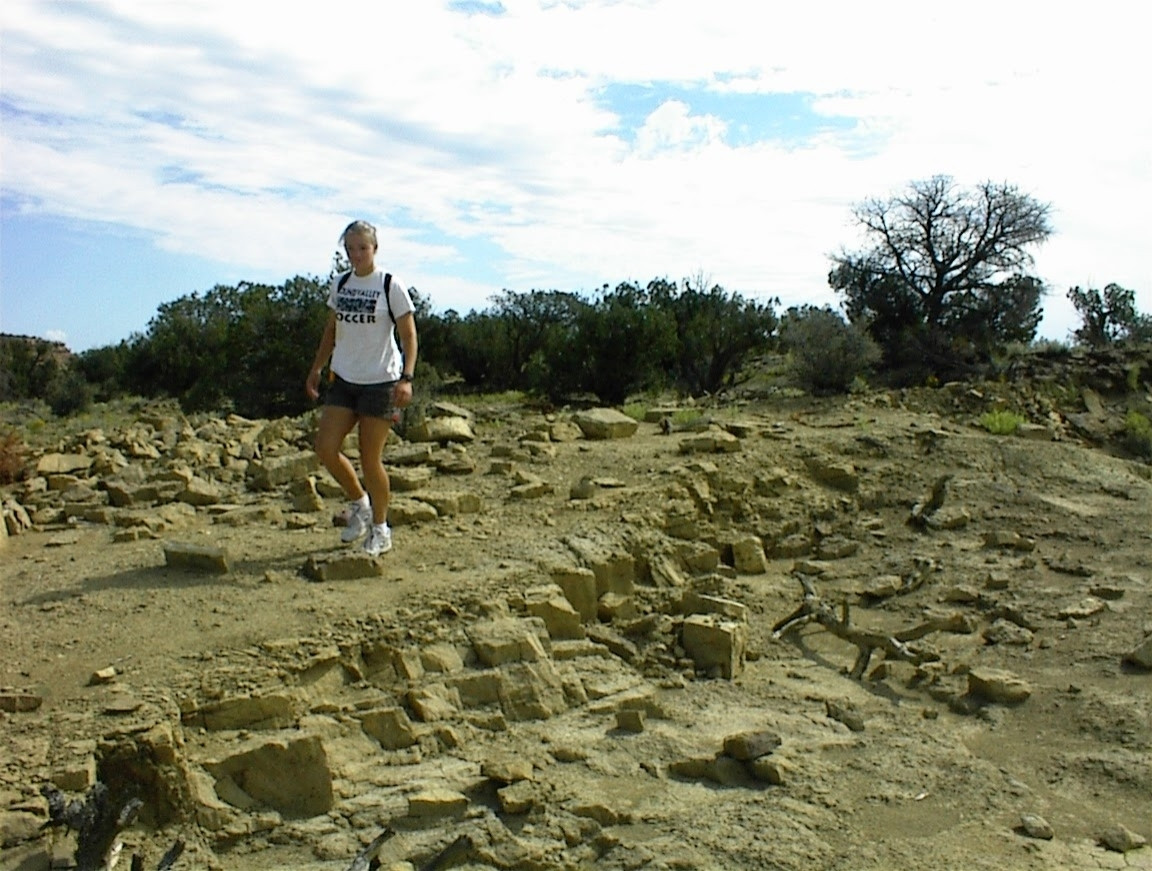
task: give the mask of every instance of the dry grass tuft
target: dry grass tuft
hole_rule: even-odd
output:
[[[0,485],[10,484],[22,480],[26,474],[26,448],[23,442],[16,432],[11,430],[0,435]]]

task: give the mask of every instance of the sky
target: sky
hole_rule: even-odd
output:
[[[1040,336],[1064,341],[1079,324],[1066,290],[1115,283],[1135,291],[1138,311],[1151,314],[1152,119],[1145,92],[1152,73],[1141,4],[1104,0],[1089,4],[977,0],[961,3],[740,0],[347,0],[335,5],[247,0],[6,0],[0,12],[0,331],[61,341],[78,353],[142,334],[162,303],[223,285],[328,275],[343,226],[356,218],[379,227],[378,264],[427,298],[436,312],[483,310],[502,291],[560,290],[590,296],[607,283],[691,280],[779,306],[840,304],[826,282],[833,255],[865,244],[851,210],[863,200],[903,194],[912,182],[947,174],[961,187],[1001,181],[1050,206],[1052,237],[1036,250],[1033,271],[1048,287]]]

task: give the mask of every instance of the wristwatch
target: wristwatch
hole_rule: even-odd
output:
[[[411,383],[414,381],[414,376],[411,374],[405,373],[400,376],[399,380]]]

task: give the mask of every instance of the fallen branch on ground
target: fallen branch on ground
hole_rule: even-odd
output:
[[[923,529],[928,528],[931,516],[942,507],[946,498],[948,484],[952,477],[949,473],[937,478],[929,492],[918,502],[913,506],[907,524]]]
[[[395,835],[395,831],[388,826],[358,855],[349,868],[349,871],[371,871],[381,866],[377,856],[378,852],[383,843]]]
[[[966,615],[957,613],[947,617],[933,618],[895,633],[886,633],[853,627],[850,623],[849,605],[843,601],[839,610],[819,597],[810,579],[800,574],[796,576],[804,591],[803,603],[794,611],[773,626],[773,636],[780,637],[812,622],[817,623],[836,636],[856,646],[860,652],[849,674],[857,680],[864,675],[873,653],[877,650],[883,651],[885,658],[918,664],[940,659],[935,652],[914,647],[910,643],[938,631],[967,633],[973,630]]]
[[[62,827],[77,833],[77,844],[74,856],[77,871],[105,871],[116,865],[123,847],[120,833],[135,821],[143,804],[138,798],[129,799],[119,810],[113,805],[107,786],[98,780],[83,799],[67,800],[62,792],[51,785],[44,785],[40,791],[48,803],[49,818],[42,828]],[[184,841],[177,839],[160,861],[156,871],[168,871],[183,852]],[[131,861],[132,871],[144,871],[143,858],[134,854]]]

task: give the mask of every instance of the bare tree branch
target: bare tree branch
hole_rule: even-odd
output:
[[[935,651],[915,649],[910,643],[938,631],[969,633],[971,626],[965,615],[957,613],[946,617],[933,618],[895,633],[887,633],[856,628],[850,625],[850,617],[847,602],[841,603],[841,613],[819,597],[812,583],[806,576],[796,574],[804,592],[803,602],[795,611],[773,626],[773,635],[779,637],[815,621],[834,635],[856,646],[859,652],[849,675],[855,679],[863,677],[874,651],[881,650],[887,659],[910,662],[919,665],[939,658]]]

